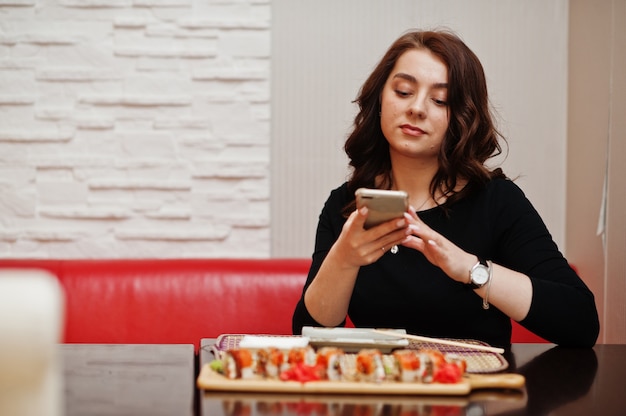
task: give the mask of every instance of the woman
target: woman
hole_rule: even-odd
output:
[[[520,189],[499,169],[490,169],[484,162],[501,152],[500,135],[492,122],[483,67],[474,53],[454,34],[442,31],[410,31],[394,42],[364,84],[357,99],[360,110],[355,118],[354,129],[344,145],[353,171],[349,180],[331,193],[320,215],[311,269],[293,317],[293,332],[299,334],[305,325],[330,327],[344,325],[348,315],[356,327],[401,328],[418,335],[481,340],[495,346],[509,347],[511,335],[511,318],[553,343],[570,346],[594,346],[598,335],[599,323],[593,294],[563,257],[539,215]],[[361,187],[407,191],[411,206],[403,218],[392,220],[365,231],[366,208],[356,209],[354,192]]]

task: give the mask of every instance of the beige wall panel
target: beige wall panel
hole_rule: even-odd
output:
[[[626,243],[626,180],[625,147],[626,79],[623,75],[626,71],[626,0],[592,2],[579,0],[570,2],[568,133],[567,203],[566,240],[569,260],[577,266],[581,276],[595,294],[601,321],[600,343],[626,342]],[[605,234],[598,235],[600,212],[605,206]],[[605,177],[607,182],[606,206],[602,204]]]
[[[609,151],[607,223],[607,245],[606,288],[605,343],[626,343],[626,179],[626,93],[626,0],[613,0],[611,12],[613,33],[611,40],[612,61],[611,72],[611,112],[609,132]]]
[[[578,268],[580,274],[595,294],[599,310],[602,310],[604,303],[604,265],[602,239],[597,234],[598,219],[601,207],[602,191],[606,170],[609,99],[610,87],[609,83],[610,47],[607,41],[610,36],[610,27],[606,18],[611,15],[609,2],[600,2],[594,5],[584,1],[573,1],[570,6],[569,78],[568,165],[567,204],[568,208],[566,225],[569,260]]]

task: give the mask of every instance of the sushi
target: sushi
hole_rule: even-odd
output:
[[[290,349],[287,356],[287,362],[289,365],[293,365],[301,363],[307,365],[316,365],[316,354],[314,349],[310,347],[296,347]]]
[[[467,362],[460,354],[444,353],[435,349],[398,349],[385,356],[376,348],[362,349],[356,354],[346,354],[341,348],[328,346],[316,350],[308,346],[306,347],[295,347],[285,351],[274,347],[256,349],[238,348],[225,351],[222,359],[221,370],[227,379],[265,379],[296,380],[301,382],[318,380],[375,382],[392,381],[408,383],[457,383],[467,371]]]
[[[356,360],[356,378],[361,381],[380,382],[384,380],[386,376],[386,374],[382,358],[382,353],[377,349],[362,349],[357,353]]]
[[[414,382],[427,383],[440,382],[451,383],[458,382],[467,369],[467,364],[464,358],[458,354],[446,353],[445,354],[438,350],[430,349],[422,349],[416,350],[404,349],[402,350],[396,350],[392,353],[393,361],[393,379],[400,382]]]
[[[343,367],[344,352],[342,349],[333,347],[323,347],[317,351],[317,365],[323,368],[325,379],[332,381],[337,381],[342,380],[344,371]]]
[[[250,379],[254,377],[256,372],[255,370],[256,358],[249,349],[232,349],[225,352],[223,368],[225,376],[230,379]]]
[[[397,377],[397,380],[403,382],[411,382],[420,381],[421,377],[419,372],[421,365],[421,361],[416,351],[407,349],[393,351],[393,355]]]
[[[279,374],[285,367],[285,354],[278,348],[271,347],[266,349],[261,349],[257,351],[257,368],[256,373],[265,378],[278,378]]]

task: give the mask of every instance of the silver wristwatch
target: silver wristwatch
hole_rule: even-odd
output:
[[[468,283],[472,289],[477,289],[482,287],[486,285],[489,281],[491,274],[490,270],[490,266],[486,260],[478,256],[478,262],[470,269],[469,274],[469,279]]]

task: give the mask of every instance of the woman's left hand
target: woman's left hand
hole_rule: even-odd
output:
[[[410,233],[402,243],[402,245],[419,251],[433,264],[439,267],[452,279],[463,283],[467,283],[469,276],[469,270],[473,267],[477,260],[476,256],[466,252],[432,229],[419,219],[415,211],[411,208],[409,213],[405,213],[405,218],[409,225]]]

